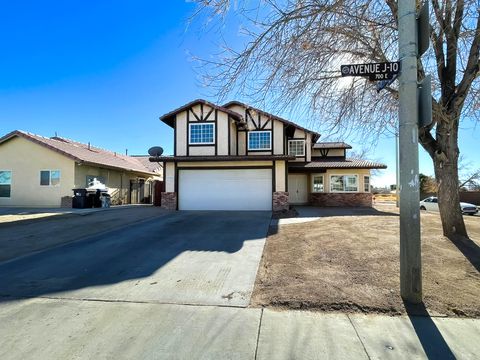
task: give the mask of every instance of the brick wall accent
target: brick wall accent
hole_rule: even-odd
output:
[[[72,202],[73,204],[72,196],[65,196],[61,198],[61,208],[72,208]]]
[[[316,206],[333,207],[372,207],[372,193],[309,193],[309,201],[310,205]]]
[[[163,208],[169,210],[176,210],[177,206],[177,193],[175,192],[162,192],[161,195],[161,208]]]
[[[273,192],[273,203],[272,210],[275,211],[280,211],[287,210],[289,209],[289,205],[288,192],[284,192],[280,191],[278,192]]]

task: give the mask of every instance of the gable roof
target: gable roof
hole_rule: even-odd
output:
[[[175,115],[183,111],[187,110],[191,107],[200,104],[206,105],[214,109],[219,110],[228,114],[235,120],[240,123],[244,122],[243,117],[239,114],[226,108],[207,101],[203,99],[197,99],[190,102],[180,107],[161,116],[160,120],[171,127],[175,126],[174,125]]]
[[[33,142],[67,157],[77,162],[94,165],[98,165],[111,168],[148,174],[155,173],[145,166],[140,160],[130,156],[123,155],[103,149],[64,138],[60,137],[55,137],[49,138],[18,130],[16,130],[0,138],[0,145],[5,142],[15,137],[20,137]]]
[[[314,149],[350,149],[353,147],[352,146],[343,142],[317,142],[319,143],[315,143],[313,146]]]
[[[302,127],[295,123],[280,117],[264,111],[256,108],[244,103],[237,101],[233,100],[221,106],[227,108],[234,105],[238,105],[255,111],[269,118],[272,118],[281,122],[289,126],[295,127],[306,132],[313,134],[313,142],[317,142],[320,137],[320,134]]]

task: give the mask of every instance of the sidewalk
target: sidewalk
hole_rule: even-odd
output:
[[[375,315],[317,313],[297,311],[276,311],[263,309],[164,304],[93,301],[45,298],[1,303],[0,308],[0,359],[91,359],[323,359],[477,359],[480,352],[480,319],[412,317],[394,317]]]

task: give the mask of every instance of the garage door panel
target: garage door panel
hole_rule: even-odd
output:
[[[272,196],[272,169],[227,169],[225,170],[179,170],[179,210],[271,210]]]

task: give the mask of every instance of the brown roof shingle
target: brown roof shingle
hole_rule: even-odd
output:
[[[49,138],[23,131],[16,130],[0,138],[0,145],[14,137],[21,137],[45,147],[72,159],[72,160],[89,164],[98,165],[124,170],[150,174],[154,173],[142,163],[142,161],[134,157],[124,155],[90,145],[81,143],[76,141],[60,137],[55,137]]]
[[[316,160],[306,163],[297,163],[293,162],[289,163],[289,168],[320,169],[334,169],[343,168],[366,169],[385,169],[388,167],[386,165],[367,160],[357,159],[348,159],[350,158],[342,159],[337,158],[335,159],[330,159],[320,159]]]

